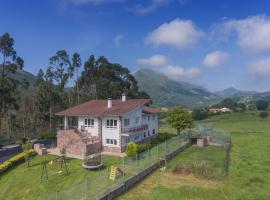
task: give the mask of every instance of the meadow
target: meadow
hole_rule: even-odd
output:
[[[120,200],[135,200],[139,199],[148,200],[164,199],[173,200],[185,199],[216,200],[266,200],[270,199],[270,158],[269,154],[270,150],[270,118],[263,119],[259,118],[258,113],[253,112],[247,113],[236,113],[213,116],[206,120],[196,122],[196,124],[207,123],[212,123],[214,127],[226,130],[231,131],[232,135],[232,146],[230,154],[230,162],[228,175],[222,178],[213,179],[208,177],[202,177],[195,174],[173,174],[172,169],[180,162],[187,160],[206,160],[211,158],[211,169],[216,170],[223,169],[221,163],[223,159],[222,152],[212,147],[208,147],[202,150],[197,148],[192,147],[176,157],[172,161],[168,162],[168,167],[166,171],[157,171],[125,194],[119,197]],[[163,125],[163,130],[171,130]]]

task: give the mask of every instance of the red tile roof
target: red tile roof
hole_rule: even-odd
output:
[[[67,109],[60,112],[54,114],[61,116],[91,116],[95,117],[106,116],[121,116],[135,109],[136,108],[144,105],[150,101],[149,99],[131,99],[124,102],[120,100],[112,100],[112,107],[110,108],[107,107],[107,101],[109,100],[92,100],[78,105]]]
[[[160,113],[160,109],[150,107],[146,106],[143,106],[143,112],[148,113]]]

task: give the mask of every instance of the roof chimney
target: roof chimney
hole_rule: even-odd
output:
[[[122,102],[126,102],[126,94],[124,92],[122,95]]]
[[[108,98],[107,105],[108,108],[111,108],[112,106],[112,99],[110,98]]]

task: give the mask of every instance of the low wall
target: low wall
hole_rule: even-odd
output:
[[[136,184],[144,179],[150,174],[160,167],[163,163],[157,161],[157,162],[144,170],[140,172],[136,175],[128,179],[121,185],[110,192],[98,199],[102,200],[110,200],[115,198],[128,190]],[[171,159],[181,152],[185,150],[187,148],[191,146],[191,142],[187,142],[176,150],[166,155],[166,160],[170,160]]]

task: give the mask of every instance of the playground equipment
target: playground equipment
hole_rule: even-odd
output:
[[[111,166],[111,169],[109,179],[113,181],[115,180],[117,173],[122,174],[120,175],[126,176],[127,174],[122,168],[114,166]]]
[[[87,157],[83,163],[82,162],[82,167],[86,169],[92,170],[94,169],[98,169],[102,167],[103,165],[101,154],[102,153],[97,153],[99,154],[90,155],[92,156]]]
[[[60,156],[52,160],[42,162],[42,167],[41,178],[40,176],[41,181],[46,180],[48,180],[49,176],[48,178],[48,172],[47,165],[52,166],[53,166],[55,162],[59,164],[60,164],[60,171],[57,172],[60,174],[62,174],[62,169],[64,169],[64,174],[67,175],[68,175],[68,170],[67,168],[65,156]]]

